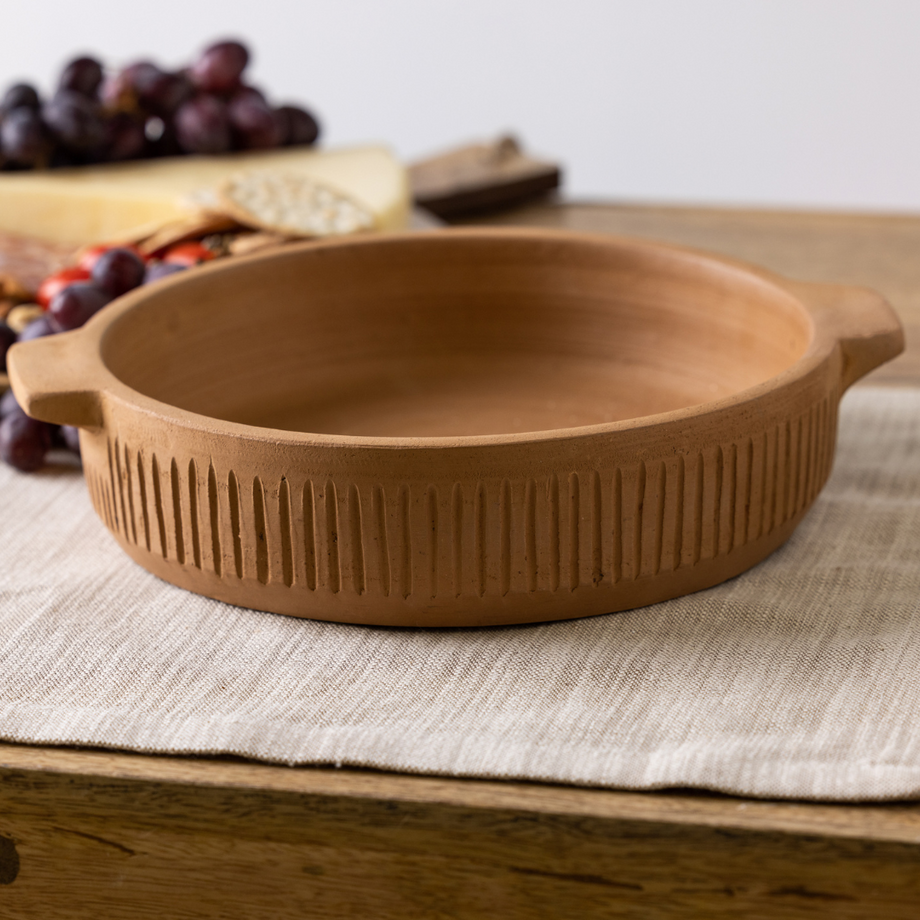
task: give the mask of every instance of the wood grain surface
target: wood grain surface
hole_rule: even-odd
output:
[[[770,917],[915,918],[920,910],[920,808],[914,804],[866,805],[752,801],[703,793],[643,793],[277,766],[236,761],[0,744],[0,918],[433,918]],[[799,278],[869,285],[886,294],[908,327],[908,353],[868,377],[871,383],[920,384],[920,355],[916,347],[920,307],[920,217],[796,214],[630,206],[539,205],[492,221],[641,235],[727,253]]]

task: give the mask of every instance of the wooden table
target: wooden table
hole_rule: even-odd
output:
[[[920,915],[920,805],[850,805],[752,801],[697,792],[634,793],[533,784],[416,777],[366,771],[279,767],[224,758],[173,757],[0,744],[0,918],[76,918],[413,918],[778,917],[915,918]],[[908,331],[908,353],[870,376],[869,382],[902,385],[920,384],[920,218],[615,206],[541,204],[493,218],[490,223],[527,224],[647,236],[725,252],[799,278],[864,284],[885,292],[902,316]]]

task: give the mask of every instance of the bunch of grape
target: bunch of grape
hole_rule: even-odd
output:
[[[158,258],[146,258],[133,248],[97,246],[86,250],[78,265],[64,269],[46,278],[39,288],[35,299],[46,311],[26,326],[18,335],[5,323],[0,320],[0,371],[6,371],[6,354],[12,344],[79,328],[111,300],[143,284],[149,283],[213,258],[214,254],[199,242],[174,245]],[[19,470],[29,472],[39,469],[44,463],[48,452],[53,446],[63,447],[79,453],[78,431],[68,426],[55,426],[29,418],[18,403],[11,389],[0,398],[0,459]]]
[[[208,46],[190,67],[171,73],[146,60],[107,74],[98,60],[82,56],[66,64],[52,98],[43,101],[34,87],[23,82],[9,87],[0,103],[0,168],[8,170],[77,165],[186,154],[211,154],[315,143],[319,134],[318,122],[308,111],[295,105],[272,106],[260,90],[244,83],[243,75],[250,58],[247,48],[238,41],[223,41]]]

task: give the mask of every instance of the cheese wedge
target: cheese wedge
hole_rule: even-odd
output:
[[[407,226],[411,196],[406,171],[387,149],[376,146],[332,151],[320,151],[297,148],[209,157],[177,157],[66,169],[0,174],[0,230],[60,243],[79,245],[95,242],[129,238],[138,231],[188,216],[189,202],[202,189],[214,188],[239,171],[277,169],[286,173],[298,173],[341,190],[365,206],[374,217],[377,229],[394,230]]]

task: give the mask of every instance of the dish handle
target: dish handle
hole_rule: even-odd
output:
[[[13,345],[7,356],[8,371],[13,391],[18,402],[28,415],[42,421],[88,429],[101,428],[103,423],[100,389],[92,384],[95,376],[93,367],[87,364],[85,355],[91,352],[81,340],[81,330],[43,337]]]
[[[843,357],[842,372],[842,385],[844,390],[875,368],[900,354],[905,348],[904,331],[898,316],[884,297],[870,289],[844,285],[804,283],[796,285],[797,291],[812,315],[818,336],[838,342]]]

